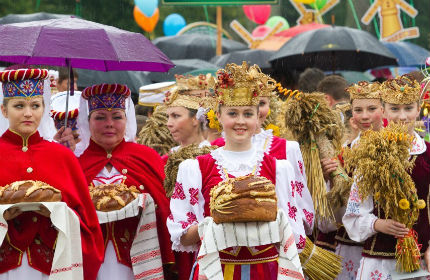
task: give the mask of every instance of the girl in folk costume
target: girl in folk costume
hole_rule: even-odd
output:
[[[83,151],[80,151],[81,144],[80,146],[79,143],[80,141],[77,126],[77,121],[79,113],[79,107],[81,92],[79,91],[75,91],[73,96],[67,97],[67,92],[61,92],[57,93],[51,97],[51,110],[50,115],[54,121],[55,127],[61,134],[65,129],[65,124],[64,124],[66,116],[65,110],[66,98],[69,98],[69,103],[67,120],[67,128],[70,128],[72,133],[75,145],[69,148],[77,154],[82,154]]]
[[[0,138],[0,180],[1,192],[0,234],[2,243],[0,249],[0,279],[89,279],[95,280],[103,257],[103,244],[96,214],[89,195],[84,175],[77,160],[71,151],[61,145],[44,140],[40,135],[52,135],[52,131],[46,131],[52,121],[49,116],[50,99],[49,83],[43,83],[49,73],[45,69],[20,69],[0,72],[4,99],[1,106],[2,116],[8,120],[9,127]],[[24,205],[9,208],[13,203],[38,201],[44,205],[25,209]]]
[[[205,111],[202,107],[207,104],[206,98],[209,94],[209,90],[214,88],[215,80],[212,75],[208,74],[207,75],[191,76],[176,75],[176,86],[166,93],[164,103],[167,108],[166,112],[168,116],[167,126],[174,140],[181,145],[172,148],[169,153],[162,157],[165,162],[165,172],[170,177],[165,180],[164,184],[167,196],[170,198],[173,194],[174,184],[176,181],[176,176],[172,177],[178,173],[171,169],[177,169],[178,162],[190,157],[184,157],[185,154],[194,158],[199,155],[209,152],[208,147],[211,144],[204,138],[203,129],[203,124],[206,120]],[[190,275],[195,257],[193,253],[181,252],[175,252],[176,260],[176,267],[178,271],[180,279],[186,279]]]
[[[303,221],[306,231],[308,235],[312,233],[314,222],[314,213],[309,209],[313,209],[313,205],[312,198],[308,189],[307,186],[306,174],[302,154],[298,142],[294,141],[287,141],[287,140],[274,135],[272,129],[263,130],[262,126],[265,122],[268,116],[270,109],[270,101],[273,99],[274,91],[276,87],[276,81],[261,72],[257,65],[256,69],[259,71],[258,80],[261,89],[259,99],[259,111],[258,116],[259,124],[252,138],[252,144],[258,149],[279,160],[288,160],[294,169],[296,179],[295,183],[290,187],[295,189],[297,204],[305,219]],[[212,144],[220,147],[225,145],[225,137],[212,141]]]
[[[205,120],[205,110],[201,107],[205,101],[204,98],[208,95],[209,89],[213,88],[215,79],[209,74],[205,75],[193,76],[176,76],[176,87],[166,94],[165,103],[167,107],[168,120],[167,125],[175,141],[179,143],[180,145],[171,149],[171,152],[177,151],[180,148],[192,144],[197,144],[201,147],[211,145],[208,141],[205,140],[203,133],[203,123]]]
[[[357,127],[359,131],[364,131],[371,129],[377,131],[382,128],[382,105],[380,91],[380,86],[379,82],[369,83],[365,81],[361,81],[348,87],[347,90],[350,95],[350,101],[352,108],[352,119],[353,125]],[[354,241],[350,239],[344,227],[342,225],[337,231],[335,238],[337,242],[336,250],[336,254],[342,256],[342,272],[337,279],[354,279],[356,278],[362,254],[362,249],[363,243]],[[335,171],[338,163],[329,159],[323,159],[322,163],[323,168],[325,175]],[[345,207],[342,207],[336,215],[342,217],[345,212]],[[348,146],[350,147],[359,140],[359,136]]]
[[[118,212],[115,219],[108,213],[109,220],[104,218],[106,214],[98,212],[99,220],[105,222],[100,224],[105,242],[104,261],[98,274],[98,279],[133,279],[148,272],[142,263],[150,261],[155,263],[149,277],[162,277],[163,273],[159,259],[161,246],[161,257],[163,264],[174,263],[174,258],[168,240],[168,234],[165,222],[169,213],[168,203],[162,184],[164,178],[162,161],[159,155],[153,150],[145,146],[133,143],[136,131],[136,125],[133,105],[130,96],[130,91],[127,86],[118,84],[101,84],[83,89],[79,113],[78,125],[82,141],[87,147],[79,159],[88,184],[94,185],[94,193],[108,185],[113,186],[115,190],[124,189],[130,191],[137,189],[147,201],[154,201],[156,206],[156,217],[149,215],[148,211],[125,211],[130,207],[135,207],[131,202]],[[140,234],[145,234],[145,225],[140,225],[145,218],[152,219],[148,224],[156,226],[157,232],[153,232],[151,239],[156,242],[142,242]],[[136,255],[132,252],[144,250],[155,252],[150,256]],[[96,205],[97,209],[101,205],[100,201]]]
[[[276,160],[251,144],[251,138],[258,126],[258,103],[261,90],[258,84],[259,70],[254,66],[249,68],[245,63],[240,66],[233,64],[229,64],[218,72],[218,81],[216,89],[219,105],[217,116],[224,129],[226,145],[196,159],[188,159],[180,164],[175,189],[171,198],[170,207],[172,213],[167,222],[174,250],[191,252],[199,250],[199,242],[198,225],[206,216],[210,216],[209,207],[209,194],[212,188],[220,182],[230,177],[236,177],[251,174],[268,178],[275,184],[279,208],[283,209],[287,214],[294,233],[297,248],[302,249],[305,244],[305,231],[302,220],[304,219],[296,203],[291,186],[296,180],[294,170],[289,162],[285,160]],[[276,279],[278,251],[272,246],[261,246],[257,247],[239,247],[229,248],[220,252],[220,256],[224,271],[224,279]],[[199,273],[194,273],[195,278]]]
[[[376,206],[375,201],[379,201],[385,194],[381,193],[361,199],[359,195],[360,190],[355,182],[352,188],[345,215],[343,219],[343,223],[351,239],[358,242],[364,242],[363,253],[358,272],[357,279],[391,279],[391,271],[404,267],[396,263],[395,256],[402,256],[395,250],[401,245],[396,245],[396,239],[408,238],[411,232],[416,232],[418,237],[417,243],[421,245],[418,254],[424,255],[427,270],[430,270],[430,251],[428,247],[430,228],[428,213],[429,189],[430,179],[430,157],[429,144],[414,132],[414,123],[419,114],[420,86],[416,81],[407,76],[402,76],[392,80],[388,80],[382,84],[380,89],[383,102],[384,117],[390,122],[397,122],[407,124],[409,128],[408,135],[413,138],[412,146],[409,150],[409,161],[414,161],[412,169],[409,173],[414,184],[420,205],[416,206],[420,209],[415,225],[410,229],[404,224],[397,221],[393,218],[385,216],[381,209],[384,205]],[[399,202],[398,206],[402,209],[410,209],[403,205]],[[402,184],[405,179],[399,180]],[[399,189],[392,192],[398,193]],[[360,145],[360,141],[356,145]]]

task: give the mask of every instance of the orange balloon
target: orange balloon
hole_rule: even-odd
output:
[[[147,32],[152,32],[155,28],[158,22],[159,18],[159,10],[157,7],[153,15],[150,17],[145,16],[139,9],[136,5],[134,8],[133,15],[136,22],[141,28]]]

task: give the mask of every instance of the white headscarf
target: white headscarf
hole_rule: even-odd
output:
[[[89,116],[88,101],[81,96],[80,98],[80,102],[78,120],[77,124],[79,136],[81,140],[77,145],[74,153],[78,158],[88,147],[90,142],[91,134],[90,135],[88,116]],[[125,102],[125,113],[127,120],[126,125],[126,129],[124,138],[126,142],[135,142],[137,127],[136,121],[135,110],[133,102],[130,95]]]
[[[40,136],[44,138],[45,140],[52,141],[57,131],[53,120],[50,116],[51,107],[50,104],[51,93],[50,88],[50,82],[47,78],[44,81],[44,92],[43,96],[44,104],[44,110],[42,118],[40,123],[38,129]],[[0,136],[9,128],[9,123],[8,119],[3,116],[3,114],[0,114]],[[2,83],[0,83],[0,104],[3,104],[3,99],[4,99],[2,87]]]

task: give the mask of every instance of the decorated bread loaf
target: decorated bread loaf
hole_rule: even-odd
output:
[[[277,212],[277,200],[275,188],[271,181],[263,177],[259,177],[251,175],[234,178],[229,178],[221,182],[210,190],[210,206],[211,216],[216,223],[237,222],[256,222],[258,221],[267,222],[276,220]]]
[[[106,212],[117,210],[121,209],[136,198],[140,192],[133,186],[129,187],[122,183],[120,184],[104,184],[96,186],[90,186],[89,189],[92,200],[96,210]]]
[[[13,204],[21,202],[58,202],[62,200],[61,191],[41,181],[26,180],[24,181],[17,181],[7,185],[0,189],[0,204]]]

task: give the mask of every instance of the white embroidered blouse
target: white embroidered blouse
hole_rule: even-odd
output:
[[[204,220],[204,209],[205,201],[202,192],[202,175],[200,169],[198,160],[194,159],[188,159],[180,164],[177,177],[177,181],[174,192],[170,202],[171,215],[167,221],[167,226],[171,236],[172,244],[172,249],[176,251],[196,251],[199,249],[198,244],[190,246],[183,246],[180,242],[182,235],[186,233],[189,227]],[[306,219],[305,214],[296,204],[295,196],[299,196],[299,192],[289,186],[294,185],[297,180],[294,170],[289,162],[285,160],[276,160],[276,190],[278,201],[278,207],[284,210],[288,217],[295,236],[296,243],[299,249],[304,248],[305,238],[305,231],[302,220]],[[236,177],[251,174],[255,169],[255,174],[259,175],[264,155],[263,151],[259,150],[254,147],[247,151],[240,152],[227,151],[222,147],[210,152],[215,161],[221,178],[225,178],[224,171]],[[313,207],[307,210],[303,209],[308,213],[308,218],[314,215]]]

